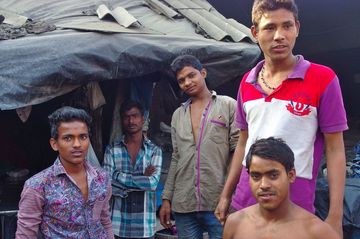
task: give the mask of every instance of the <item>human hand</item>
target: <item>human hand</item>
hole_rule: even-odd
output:
[[[165,199],[163,202],[159,212],[160,221],[161,225],[165,228],[171,228],[172,225],[170,217],[171,210],[171,206],[170,201]]]
[[[146,176],[150,176],[156,172],[156,167],[152,165],[149,165],[145,170],[144,175]]]
[[[341,237],[339,238],[343,238],[343,233],[342,222],[342,218],[336,218],[329,216],[325,219],[325,222],[329,224],[338,234]]]
[[[220,222],[223,226],[224,225],[227,217],[230,204],[230,200],[226,198],[222,197],[220,197],[220,199],[214,213],[216,217]]]

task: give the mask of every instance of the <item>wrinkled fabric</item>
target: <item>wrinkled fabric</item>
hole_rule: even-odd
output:
[[[227,171],[227,167],[230,161],[230,153],[234,151],[236,146],[239,134],[239,130],[235,124],[235,113],[236,101],[228,96],[217,95],[213,90],[211,99],[208,105],[204,110],[199,129],[199,135],[196,143],[192,131],[190,111],[190,99],[176,110],[173,115],[171,124],[173,152],[170,166],[162,197],[164,199],[170,200],[172,204],[172,210],[176,212],[183,213],[202,211],[214,211],[216,207],[219,196],[223,188]]]
[[[109,200],[111,196],[111,191],[110,180],[107,174],[103,170],[94,167],[86,163],[88,186],[88,200],[84,201],[83,195],[73,179],[67,173],[58,158],[53,165],[37,174],[26,181],[21,195],[21,199],[19,205],[18,220],[16,236],[17,239],[28,238],[36,238],[39,228],[41,233],[46,239],[61,238],[104,239],[109,238],[113,238],[113,235],[109,213]]]
[[[144,138],[143,143],[136,157],[135,165],[133,165],[125,144],[124,137],[119,141],[117,141],[107,147],[104,158],[104,169],[108,172],[112,179],[113,191],[113,196],[111,202],[111,217],[115,236],[127,238],[141,238],[154,236],[156,227],[156,188],[160,179],[162,160],[162,152],[160,148],[155,145],[149,140]],[[150,176],[144,176],[144,170],[150,165],[154,166],[156,170],[154,174]]]

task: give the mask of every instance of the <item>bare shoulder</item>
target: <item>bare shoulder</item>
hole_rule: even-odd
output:
[[[249,207],[230,214],[228,217],[224,226],[224,232],[223,239],[231,239],[235,238],[235,234],[236,235],[242,234],[243,227],[244,228],[248,229],[247,225],[252,225],[250,217],[253,213],[253,211],[252,207]]]
[[[226,224],[230,224],[241,223],[246,216],[248,212],[247,213],[247,209],[242,209],[244,210],[240,210],[230,214],[227,219],[226,222]]]
[[[312,216],[309,216],[309,220],[306,220],[306,224],[308,224],[304,227],[309,229],[308,230],[309,235],[311,235],[311,238],[322,239],[340,239],[340,237],[331,226],[320,219],[314,215],[310,215]]]

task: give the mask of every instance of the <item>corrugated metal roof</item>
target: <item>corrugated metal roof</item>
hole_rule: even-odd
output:
[[[162,14],[170,19],[175,17],[179,15],[179,13],[175,11],[174,10],[163,3],[157,0],[145,0],[145,1],[149,6],[151,8],[156,12],[159,14]]]
[[[137,19],[140,24],[127,27],[117,26],[114,24],[115,20],[107,18],[100,20],[96,13],[99,4],[88,4],[92,1],[83,0],[75,5],[68,0],[63,0],[60,5],[50,0],[45,6],[42,0],[38,0],[39,5],[23,6],[16,3],[12,0],[8,1],[2,1],[1,7],[6,9],[7,12],[13,11],[19,13],[24,16],[24,19],[29,18],[38,21],[45,21],[62,28],[83,30],[112,32],[162,34],[183,34],[190,35],[195,32],[208,38],[212,38],[219,41],[229,41],[238,42],[246,39],[255,42],[251,35],[250,29],[232,19],[227,19],[222,15],[208,2],[204,0],[134,0],[112,1],[112,5],[106,5],[111,10],[121,7],[127,10],[128,15]],[[197,27],[185,27],[190,22],[183,22],[184,17]],[[175,31],[172,29],[174,22],[182,26]],[[179,29],[187,29],[180,32]]]
[[[238,78],[255,64],[260,54],[258,46],[251,41],[241,39],[250,39],[245,35],[246,28],[239,32],[227,30],[230,25],[237,29],[238,23],[224,17],[220,14],[205,1],[198,0],[188,1],[173,1],[173,6],[163,0],[148,0],[107,0],[106,4],[110,11],[120,6],[133,16],[137,21],[127,27],[121,26],[115,19],[107,18],[99,19],[95,11],[105,1],[101,0],[0,0],[1,8],[32,20],[30,25],[31,31],[26,27],[30,21],[19,27],[23,30],[17,39],[0,41],[0,54],[3,58],[0,62],[0,109],[12,109],[41,103],[70,91],[91,81],[115,80],[138,77],[159,72],[173,82],[169,68],[170,62],[179,54],[192,54],[200,59],[208,71],[208,82],[211,89]],[[204,31],[197,31],[200,27]],[[223,27],[224,22],[228,27]],[[115,32],[109,34],[104,32]]]
[[[216,10],[211,4],[204,0],[163,0],[200,28],[204,30],[207,34],[216,40],[225,40],[223,39],[231,40],[235,42],[239,42],[245,38],[248,38],[255,42],[251,34],[250,29],[243,25],[237,22],[233,19],[227,19]]]

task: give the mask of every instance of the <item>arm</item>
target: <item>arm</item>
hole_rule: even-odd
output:
[[[39,226],[42,220],[44,201],[43,195],[42,195],[37,191],[24,185],[24,188],[21,194],[21,198],[19,203],[19,207],[17,224],[16,239],[29,238],[37,238],[37,234],[39,229]]]
[[[162,203],[159,213],[160,221],[161,225],[165,228],[171,228],[172,225],[171,220],[170,213],[171,215],[171,204],[170,200],[164,199],[163,198]]]
[[[325,221],[332,226],[335,231],[342,237],[343,232],[342,229],[343,207],[343,203],[345,180],[345,168],[346,162],[344,148],[343,135],[341,131],[336,133],[324,133],[325,141],[325,152],[326,156],[328,177],[329,193],[330,204],[328,216]]]
[[[121,164],[116,165],[115,158],[115,152],[114,146],[108,145],[106,148],[104,156],[103,167],[103,169],[107,172],[109,177],[112,179],[113,177],[114,172],[118,169],[117,168],[116,166],[121,167]],[[121,171],[121,168],[120,169]]]
[[[220,196],[219,202],[215,210],[215,214],[218,220],[224,225],[226,218],[231,201],[231,198],[234,191],[239,180],[242,167],[242,162],[244,157],[246,142],[248,138],[248,132],[245,130],[240,131],[239,138],[234,154],[231,164],[227,179],[225,183],[224,188]]]
[[[162,153],[160,148],[156,147],[154,149],[151,156],[151,166],[146,169],[152,168],[156,170],[151,175],[147,175],[145,168],[144,175],[135,175],[121,172],[121,163],[116,164],[115,156],[119,157],[121,155],[115,151],[114,147],[108,146],[105,153],[104,159],[104,163],[103,167],[108,173],[112,179],[126,188],[139,190],[150,191],[155,191],[160,177],[161,171],[162,157]]]
[[[318,218],[314,219],[316,220],[310,220],[306,228],[308,228],[308,234],[309,232],[308,238],[325,239],[339,239],[341,238],[329,224],[325,223]]]
[[[239,135],[240,131],[239,127],[237,127],[235,118],[236,118],[235,114],[236,110],[236,101],[234,100],[232,100],[229,105],[229,116],[230,114],[229,121],[229,137],[230,155],[229,159],[232,159],[233,154],[235,150],[239,139]]]
[[[117,170],[113,173],[113,180],[115,180],[128,188],[141,190],[148,191],[155,191],[160,178],[161,171],[162,157],[162,152],[160,148],[154,146],[151,158],[151,162],[149,166],[145,170],[144,175],[137,175],[125,173],[121,172]],[[153,172],[151,175],[147,172]]]
[[[223,235],[223,239],[232,239],[235,233],[235,229],[236,229],[238,225],[237,224],[237,217],[236,219],[235,214],[231,214],[228,219],[227,219],[225,224],[224,227]]]
[[[171,162],[166,181],[162,195],[162,204],[159,212],[160,222],[162,226],[166,228],[170,228],[172,226],[171,223],[170,217],[171,209],[171,201],[173,196],[173,192],[175,183],[175,176],[179,157],[178,152],[178,148],[176,140],[176,130],[174,126],[174,118],[173,116],[171,130],[172,142],[173,150]]]
[[[110,206],[109,201],[111,197],[112,193],[111,184],[110,185],[110,180],[107,180],[107,186],[106,184],[107,189],[106,198],[105,198],[101,212],[100,219],[101,223],[105,229],[107,236],[107,238],[112,239],[114,239],[114,235],[112,227],[112,224],[110,216]]]

